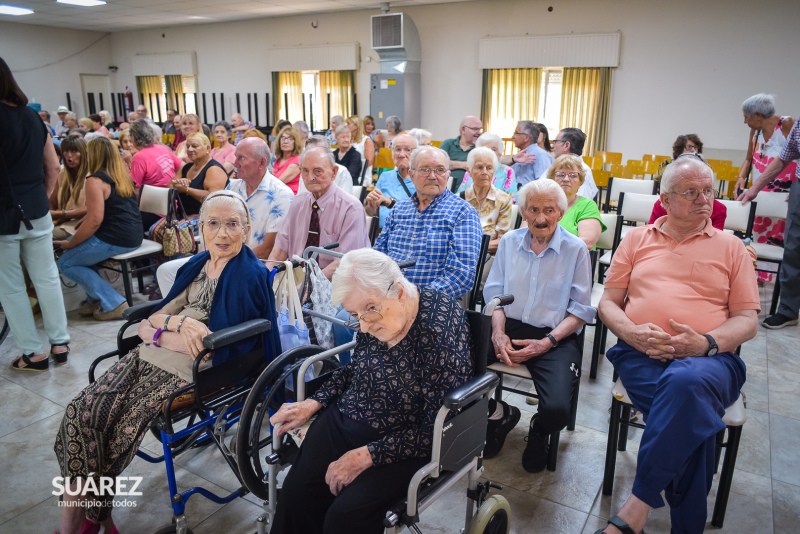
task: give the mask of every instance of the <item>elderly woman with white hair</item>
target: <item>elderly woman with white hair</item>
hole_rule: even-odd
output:
[[[319,413],[309,429],[296,460],[284,481],[272,530],[283,534],[328,533],[382,533],[385,509],[404,495],[413,474],[430,459],[434,420],[445,394],[467,381],[472,374],[469,328],[462,308],[454,298],[428,288],[419,289],[406,279],[395,262],[386,255],[370,249],[360,249],[346,253],[333,278],[333,302],[342,304],[359,326],[352,363],[336,370],[322,387],[310,398],[301,402],[284,404],[271,419],[271,424],[282,423],[279,434],[300,426]]]
[[[507,233],[501,240],[483,292],[486,302],[499,295],[512,294],[517,297],[514,303],[494,312],[492,319],[492,348],[488,357],[489,362],[497,360],[514,367],[524,365],[530,373],[539,396],[538,411],[531,419],[526,446],[522,455],[522,467],[532,473],[541,471],[547,466],[549,434],[562,430],[569,422],[574,382],[580,378],[581,348],[578,337],[585,324],[594,320],[595,310],[591,305],[592,279],[588,249],[584,242],[558,224],[567,209],[567,198],[561,187],[553,180],[538,180],[524,185],[519,192],[519,206],[527,226]],[[520,410],[502,401],[491,401],[484,458],[491,458],[499,453],[508,434],[520,419]]]
[[[81,495],[80,487],[91,487],[81,483],[90,477],[116,477],[129,465],[151,423],[161,411],[162,403],[168,396],[191,381],[194,361],[203,349],[203,338],[213,332],[257,318],[267,318],[275,324],[275,301],[269,286],[266,268],[245,243],[251,230],[249,210],[240,196],[228,190],[209,194],[201,208],[200,227],[206,250],[194,256],[179,271],[175,283],[157,311],[139,324],[138,334],[143,341],[76,396],[66,408],[54,447],[62,477],[68,477],[70,488],[65,494],[58,533],[63,534],[97,534],[103,526],[104,532],[118,532],[111,517],[112,503],[101,496]],[[217,349],[200,364],[202,369],[234,359],[255,349],[259,339],[252,337],[230,346]]]
[[[416,139],[418,143],[418,146],[432,146],[432,135],[429,131],[419,128],[413,128],[405,132],[410,135]]]
[[[497,166],[495,164],[492,185],[497,188],[513,195],[517,193],[517,183],[515,173],[512,167],[501,163],[499,159],[503,155],[504,147],[502,139],[499,135],[489,132],[484,132],[476,141],[475,147],[485,147],[491,149],[495,154],[498,159]],[[456,192],[460,193],[470,187],[472,180],[470,172],[466,172],[462,183]]]
[[[467,165],[471,179],[470,186],[458,194],[475,208],[480,219],[483,233],[490,236],[488,252],[494,254],[501,238],[512,226],[511,216],[513,197],[509,194],[493,185],[494,170],[498,165],[498,160],[494,151],[487,147],[475,147],[469,154],[467,158]]]

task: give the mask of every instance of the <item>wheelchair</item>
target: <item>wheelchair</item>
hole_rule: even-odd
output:
[[[469,534],[507,534],[510,529],[510,507],[505,497],[490,494],[491,489],[502,489],[499,485],[479,479],[484,470],[481,454],[485,443],[489,399],[499,381],[495,373],[487,372],[485,359],[491,339],[491,315],[497,306],[510,304],[515,299],[510,294],[491,299],[482,312],[466,311],[473,342],[476,348],[475,377],[447,394],[436,418],[431,461],[416,472],[409,485],[406,497],[387,509],[384,521],[385,534],[397,534],[406,528],[419,533],[420,513],[427,509],[434,501],[466,475],[468,479],[467,501],[464,533]],[[279,494],[279,475],[292,464],[299,449],[287,432],[280,440],[272,441],[272,433],[281,426],[270,429],[269,416],[280,407],[279,396],[286,392],[286,401],[300,401],[326,380],[325,372],[337,366],[336,354],[356,347],[354,341],[328,350],[315,346],[303,346],[284,352],[266,368],[253,386],[241,411],[236,439],[236,458],[242,481],[249,491],[264,501],[264,513],[257,520],[257,534],[269,533],[276,511]],[[292,377],[297,390],[289,393],[279,385]],[[321,365],[323,370],[315,378],[305,381],[309,369]]]
[[[271,333],[272,324],[266,319],[256,319],[212,333],[203,339],[204,349],[195,360],[192,372],[193,382],[177,390],[167,398],[158,417],[151,425],[151,431],[162,444],[163,455],[152,456],[141,449],[135,455],[150,463],[164,462],[166,467],[170,500],[173,511],[173,522],[160,528],[153,534],[192,534],[185,515],[185,508],[190,497],[199,494],[218,504],[225,504],[245,495],[248,491],[244,485],[230,494],[221,496],[199,486],[180,491],[177,485],[174,461],[175,457],[188,450],[214,443],[238,478],[239,472],[235,456],[226,443],[230,428],[238,422],[243,404],[255,381],[267,367],[270,357],[279,351]],[[94,383],[97,364],[110,358],[123,356],[142,342],[138,335],[126,335],[129,328],[150,316],[161,305],[161,301],[154,301],[127,309],[123,313],[124,323],[117,335],[117,349],[94,360],[89,369],[89,382]],[[200,372],[199,367],[204,355],[256,335],[261,342],[250,352]]]

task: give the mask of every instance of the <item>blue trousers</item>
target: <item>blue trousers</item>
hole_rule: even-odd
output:
[[[746,378],[746,366],[736,353],[720,353],[712,357],[692,357],[665,362],[652,359],[621,341],[607,352],[607,357],[619,375],[635,408],[642,412],[646,425],[641,439],[632,494],[655,509],[665,505],[659,493],[663,490],[670,507],[672,527],[671,532],[691,534],[702,532],[706,523],[707,509],[706,499],[712,484],[717,433],[725,428],[722,418],[726,407],[736,402]]]
[[[333,324],[333,333],[335,346],[339,346],[353,341],[356,332],[338,324]],[[345,351],[338,355],[341,365],[348,365],[351,361],[351,355],[350,351]],[[345,321],[351,318],[350,314],[342,307],[336,315],[338,319]]]
[[[111,311],[121,305],[125,300],[115,289],[91,267],[116,255],[135,250],[138,247],[122,247],[109,244],[93,236],[71,250],[64,251],[57,263],[59,271],[80,285],[85,291],[90,302],[100,301],[101,311]]]

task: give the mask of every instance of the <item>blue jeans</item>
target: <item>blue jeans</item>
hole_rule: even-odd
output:
[[[333,324],[334,343],[337,347],[350,342],[353,341],[356,332],[338,324]],[[350,351],[345,351],[338,355],[341,365],[348,365],[351,361],[351,355]],[[337,318],[345,321],[351,318],[350,314],[342,307],[336,315]]]
[[[20,259],[24,262],[36,290],[43,318],[45,331],[51,344],[67,343],[70,339],[67,329],[67,322],[60,282],[54,259],[52,241],[52,220],[48,212],[46,216],[31,221],[34,229],[29,231],[22,224],[18,234],[0,236],[0,299],[12,333],[19,348],[26,354],[38,354],[42,352],[42,344],[36,328],[23,276]]]
[[[138,247],[122,247],[108,244],[93,235],[75,248],[65,251],[57,262],[59,270],[66,276],[82,286],[87,295],[87,300],[91,302],[100,301],[101,311],[109,311],[113,310],[125,302],[125,298],[121,295],[91,267],[116,255],[132,251]]]

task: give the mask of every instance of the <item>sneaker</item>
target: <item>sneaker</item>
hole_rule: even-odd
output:
[[[93,316],[96,320],[103,321],[114,320],[118,320],[122,319],[122,312],[129,307],[127,303],[128,302],[124,302],[114,309],[109,311],[103,311],[99,308],[93,312]]]
[[[521,413],[519,409],[502,402],[504,413],[502,419],[498,420],[488,420],[486,443],[483,453],[483,458],[488,459],[495,457],[501,450],[507,435],[514,428],[521,418]]]
[[[765,328],[772,329],[780,329],[789,326],[798,325],[798,319],[796,318],[793,319],[779,313],[774,314],[766,319],[761,323]]]
[[[530,405],[538,405],[539,401],[539,399],[534,397],[526,397],[526,403]],[[533,383],[529,390],[529,393],[534,394],[536,394],[536,390],[535,385]]]
[[[85,300],[80,303],[78,310],[78,314],[81,316],[88,317],[93,315],[94,311],[99,310],[100,306],[100,301],[91,301]]]
[[[543,471],[546,467],[548,463],[549,451],[549,435],[545,434],[540,434],[534,430],[536,415],[531,420],[531,424],[528,435],[525,439],[527,444],[522,456],[522,464],[524,469],[530,473],[537,473]]]

